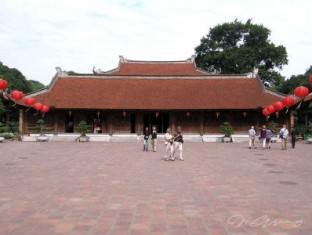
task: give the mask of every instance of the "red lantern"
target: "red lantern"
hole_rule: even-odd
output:
[[[40,103],[35,103],[33,106],[34,109],[38,111],[40,111],[42,107],[42,104]]]
[[[30,107],[35,104],[35,99],[30,97],[31,98],[26,98],[24,101],[25,104]]]
[[[275,109],[273,105],[270,105],[266,107],[267,110],[270,114],[275,112]]]
[[[309,79],[310,84],[312,87],[312,74],[310,74]]]
[[[45,113],[49,111],[49,106],[45,105],[42,105],[41,110],[40,108],[41,112]]]
[[[284,104],[281,102],[275,102],[273,105],[276,111],[280,111],[284,109]]]
[[[309,93],[309,92],[308,88],[303,86],[300,86],[294,89],[294,94],[298,97],[302,99],[302,98],[306,97]]]
[[[266,116],[269,116],[270,114],[270,112],[266,109],[268,108],[265,108],[262,110],[262,114]]]
[[[21,91],[15,90],[10,93],[12,94],[10,94],[13,99],[18,100],[22,99],[24,95]]]
[[[2,79],[0,79],[0,90],[5,90],[7,87],[7,81]]]
[[[287,107],[291,107],[294,103],[295,101],[293,97],[289,96],[286,97],[285,96],[282,100],[282,103]]]

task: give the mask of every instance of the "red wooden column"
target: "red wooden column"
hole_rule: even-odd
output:
[[[203,136],[204,132],[204,116],[203,111],[200,112],[199,121],[199,127],[200,135]]]
[[[19,131],[21,135],[24,135],[25,128],[24,117],[24,111],[23,109],[19,109]]]
[[[108,132],[111,137],[113,134],[113,113],[111,112],[109,112],[107,118]]]

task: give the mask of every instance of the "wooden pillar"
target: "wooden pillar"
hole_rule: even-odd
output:
[[[291,127],[294,127],[294,112],[295,111],[291,110],[289,116],[289,122],[287,121],[289,125],[288,126],[289,131]]]
[[[143,113],[139,112],[137,115],[136,131],[137,135],[142,135],[143,133]]]
[[[170,112],[169,117],[169,127],[171,124],[171,129],[174,130],[176,129],[176,120],[175,116],[176,118],[175,114],[176,116],[175,112]]]
[[[203,111],[200,112],[199,121],[199,131],[201,136],[203,136],[204,132],[204,116]]]
[[[19,109],[19,129],[20,135],[24,135],[24,129],[25,131],[24,124],[24,113],[23,109]]]
[[[53,113],[54,128],[54,135],[57,135],[58,133],[58,114],[55,110]]]
[[[113,114],[114,113],[110,112],[108,114],[107,120],[108,128],[108,132],[111,137],[113,134]]]

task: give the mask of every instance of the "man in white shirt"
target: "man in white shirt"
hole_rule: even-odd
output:
[[[249,141],[249,149],[251,149],[251,147],[255,148],[255,139],[256,133],[254,129],[254,125],[253,127],[252,125],[248,132],[249,138],[250,138]]]
[[[289,131],[287,129],[285,124],[284,124],[282,129],[280,131],[280,136],[282,144],[282,150],[286,150],[287,148],[287,141],[289,133]]]

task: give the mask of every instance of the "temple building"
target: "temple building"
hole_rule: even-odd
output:
[[[235,133],[245,133],[251,125],[260,126],[266,122],[265,118],[262,114],[262,108],[279,100],[285,96],[269,90],[262,83],[257,73],[241,74],[222,74],[217,71],[207,72],[196,67],[194,56],[186,60],[180,61],[141,61],[129,60],[120,56],[118,67],[109,71],[94,71],[90,74],[67,73],[59,68],[56,74],[47,88],[25,96],[35,98],[39,102],[50,106],[50,111],[44,115],[45,122],[50,128],[50,132],[55,135],[69,133],[78,133],[77,126],[82,121],[86,121],[90,126],[90,132],[113,136],[119,134],[132,134],[141,135],[145,127],[156,126],[159,133],[165,133],[168,127],[175,129],[180,125],[185,134],[192,134],[201,136],[207,134],[219,133],[219,126],[227,120],[233,127]],[[20,112],[20,131],[24,134],[31,133],[41,115],[35,115],[34,109],[27,112],[23,108]],[[290,118],[289,114],[281,114],[277,122],[290,122]],[[275,121],[276,117],[272,117]]]

